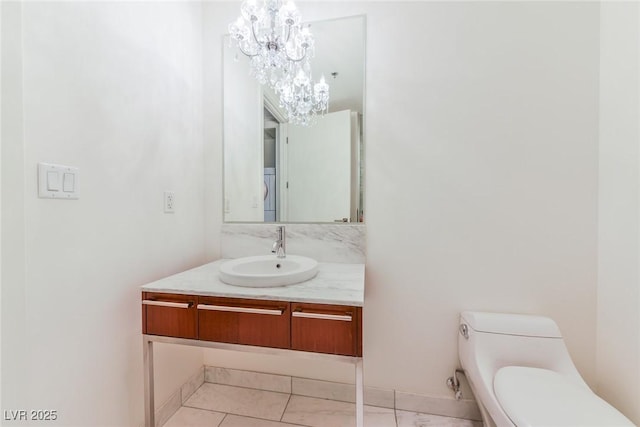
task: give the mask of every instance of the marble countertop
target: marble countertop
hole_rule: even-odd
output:
[[[234,286],[223,283],[219,278],[219,267],[227,259],[221,259],[159,280],[142,286],[142,291],[237,298],[245,298],[326,304],[358,306],[362,307],[364,303],[364,264],[324,263],[318,263],[318,274],[310,280],[296,284],[278,287],[257,288]]]

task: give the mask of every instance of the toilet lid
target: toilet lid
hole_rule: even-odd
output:
[[[550,426],[635,426],[626,417],[586,387],[578,384],[564,376],[556,372],[544,369],[513,366],[500,368],[494,378],[494,391],[499,402],[505,412],[515,425],[519,427]]]

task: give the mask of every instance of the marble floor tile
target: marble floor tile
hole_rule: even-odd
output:
[[[260,419],[233,415],[227,415],[223,422],[219,427],[302,427],[298,425]]]
[[[468,427],[482,427],[483,423],[479,421],[473,421],[465,419],[445,417],[436,415],[426,414],[400,410],[396,410],[397,422],[398,427]]]
[[[314,427],[355,427],[355,404],[293,395],[290,400],[288,405],[282,418],[283,422],[298,424]],[[364,424],[368,427],[396,427],[395,413],[393,409],[365,406],[365,413]]]
[[[204,383],[167,422],[164,427],[355,427],[355,404],[332,400],[218,384]],[[482,427],[482,422],[415,412],[411,411],[385,408],[365,405],[365,427]]]
[[[198,409],[185,407],[181,407],[164,425],[164,427],[218,427],[225,417],[225,413],[214,412],[207,410]]]
[[[246,416],[278,421],[280,420],[289,399],[289,395],[282,393],[208,383],[204,383],[184,404],[184,406]]]

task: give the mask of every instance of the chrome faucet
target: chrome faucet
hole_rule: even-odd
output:
[[[272,253],[275,253],[278,258],[286,258],[286,245],[285,226],[277,226],[277,239],[274,243],[272,249]]]

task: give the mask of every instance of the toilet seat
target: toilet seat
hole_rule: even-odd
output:
[[[516,366],[508,366],[498,370],[495,375],[493,385],[495,394],[503,410],[517,427],[540,426],[604,426],[608,427],[621,426],[635,426],[626,417],[586,387],[575,382],[556,372],[545,369]]]

